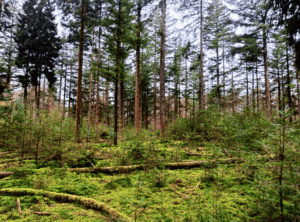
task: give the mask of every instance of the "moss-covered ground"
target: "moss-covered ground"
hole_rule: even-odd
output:
[[[213,143],[199,143],[191,141],[179,141],[168,139],[155,139],[143,142],[137,140],[121,141],[118,146],[112,146],[110,141],[101,141],[89,143],[73,144],[64,148],[71,152],[64,152],[64,156],[60,159],[49,159],[41,158],[36,165],[36,160],[24,160],[20,164],[19,157],[12,153],[0,155],[0,172],[15,172],[15,174],[0,180],[0,189],[11,188],[15,189],[24,188],[54,192],[62,194],[70,194],[94,199],[127,216],[133,221],[264,221],[271,220],[276,221],[276,217],[269,217],[272,207],[278,208],[277,200],[269,201],[267,209],[265,203],[271,191],[266,191],[263,185],[268,184],[268,178],[272,181],[273,160],[258,160],[258,155],[263,155],[267,152],[243,153],[239,151]],[[90,209],[89,205],[76,202],[65,202],[38,195],[23,195],[1,194],[0,199],[0,221],[114,221],[119,220],[104,212]],[[139,165],[144,163],[145,169],[115,174],[69,172],[71,168]],[[188,168],[171,170],[163,168],[166,162],[175,162],[203,160],[207,163],[199,168]],[[243,163],[219,164],[219,160],[232,157],[244,158]],[[292,200],[287,198],[285,202],[287,210],[294,207]],[[23,213],[21,215],[17,208],[16,201],[19,196]],[[50,215],[40,215],[36,212],[48,213]],[[4,153],[8,149],[3,148],[0,153]],[[35,157],[31,153],[26,157]],[[265,209],[259,211],[260,207]],[[197,155],[188,155],[192,153]]]

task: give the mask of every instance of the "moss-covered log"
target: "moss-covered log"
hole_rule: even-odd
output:
[[[69,171],[73,172],[84,173],[99,173],[97,172],[110,174],[115,173],[127,173],[136,170],[140,170],[149,168],[154,167],[161,168],[162,164],[153,165],[149,165],[145,164],[143,165],[121,166],[110,167],[106,167],[84,168],[69,168]],[[210,165],[220,164],[224,164],[241,163],[245,162],[247,160],[240,158],[227,158],[225,159],[209,160],[193,161],[183,162],[167,163],[163,164],[164,168],[171,169],[192,168]],[[275,155],[258,155],[257,158],[259,160],[265,159],[268,160],[275,157],[273,156]]]
[[[215,156],[212,154],[207,154],[195,153],[191,153],[187,152],[187,154],[186,152],[187,156]]]
[[[106,205],[105,203],[99,202],[93,199],[80,196],[72,195],[68,194],[58,193],[41,190],[37,190],[26,188],[7,188],[3,189],[0,189],[0,195],[26,196],[27,195],[33,196],[33,195],[46,197],[54,200],[59,202],[63,202],[78,203],[84,206],[89,209],[93,209],[98,211],[103,212],[110,216],[110,217],[119,219],[125,221],[132,221],[129,217]]]
[[[13,172],[0,172],[0,179],[3,178],[7,177],[15,173]]]

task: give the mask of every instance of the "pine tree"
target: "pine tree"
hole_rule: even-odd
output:
[[[123,127],[124,117],[124,92],[125,88],[124,85],[125,75],[124,64],[126,59],[128,55],[129,48],[133,46],[129,43],[131,43],[133,38],[133,29],[132,24],[133,16],[130,14],[132,9],[133,5],[130,1],[126,0],[108,0],[107,2],[108,4],[107,9],[109,13],[103,22],[106,30],[111,35],[106,35],[106,42],[109,52],[114,59],[115,57],[114,66],[115,71],[114,80],[115,84],[114,107],[114,144],[117,145],[118,133],[118,116],[120,122],[119,126],[121,131]]]
[[[221,94],[220,73],[220,69],[221,59],[220,50],[222,41],[225,41],[225,39],[228,35],[229,15],[228,11],[226,11],[226,7],[218,0],[214,0],[209,6],[208,10],[208,14],[205,20],[205,24],[204,29],[207,31],[206,40],[209,44],[209,49],[215,50],[216,56],[211,60],[215,63],[210,68],[211,72],[215,73],[215,76],[217,79],[216,91],[217,95],[217,103],[220,107],[221,99]]]
[[[56,62],[56,58],[60,55],[58,53],[61,47],[61,43],[59,37],[57,37],[57,30],[56,25],[54,22],[55,17],[53,15],[54,7],[50,1],[44,1],[38,2],[34,0],[29,0],[24,3],[23,8],[24,14],[20,14],[18,20],[18,29],[15,37],[15,41],[17,44],[17,49],[18,53],[17,62],[18,67],[22,67],[26,69],[25,76],[21,80],[24,87],[28,85],[28,78],[35,88],[35,98],[37,111],[39,108],[39,99],[41,79],[43,73],[49,84],[49,88],[52,89],[56,79],[54,72]]]

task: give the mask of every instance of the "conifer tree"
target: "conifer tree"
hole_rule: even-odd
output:
[[[129,0],[108,0],[107,3],[108,4],[107,9],[109,13],[107,15],[103,22],[105,28],[110,35],[106,34],[106,44],[109,52],[114,59],[115,57],[114,68],[115,72],[114,73],[115,90],[114,101],[114,144],[117,145],[118,133],[118,117],[120,117],[119,121],[120,131],[123,127],[124,117],[124,83],[125,75],[124,64],[126,59],[128,55],[129,48],[133,46],[131,44],[133,37],[132,33],[133,29],[132,24],[133,17],[131,14],[131,12],[133,5]]]
[[[29,0],[24,3],[23,8],[24,14],[20,14],[18,20],[18,29],[15,37],[15,41],[17,44],[18,57],[16,62],[19,67],[23,67],[26,69],[25,76],[22,80],[22,84],[27,87],[28,75],[31,83],[35,88],[35,98],[37,111],[39,108],[39,100],[40,88],[42,73],[47,78],[50,90],[52,89],[56,79],[54,72],[56,61],[61,45],[60,39],[57,35],[57,30],[56,25],[54,22],[55,17],[52,14],[54,10],[53,4],[49,1],[44,1],[38,2],[34,0]]]
[[[214,73],[217,80],[216,90],[217,96],[217,103],[220,107],[221,97],[220,71],[221,57],[220,51],[221,44],[225,39],[228,35],[229,15],[228,11],[226,11],[226,7],[218,0],[214,0],[208,7],[208,14],[205,20],[205,24],[204,29],[207,31],[206,40],[209,44],[209,49],[215,50],[216,56],[211,60],[215,63],[209,69]]]

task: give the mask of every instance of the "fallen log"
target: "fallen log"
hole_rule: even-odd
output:
[[[107,214],[111,217],[128,221],[132,221],[129,217],[106,205],[105,203],[99,202],[91,198],[87,198],[80,196],[72,195],[68,194],[51,192],[42,190],[36,190],[28,188],[6,188],[4,189],[0,189],[0,195],[26,196],[27,195],[34,196],[32,195],[46,197],[52,199],[56,201],[63,202],[79,203],[89,209],[93,209]]]
[[[37,158],[32,158],[34,157],[30,158],[25,158],[21,160],[22,159],[16,158],[18,159],[13,159],[0,161],[0,164],[6,163],[17,162],[27,160],[34,160]]]
[[[105,167],[83,168],[69,168],[68,170],[72,172],[85,173],[104,173],[108,174],[117,173],[127,173],[136,170],[142,170],[148,168],[154,168],[152,167],[162,168],[162,164],[149,165],[146,164],[142,165],[123,166]],[[221,164],[243,163],[247,160],[240,158],[227,158],[225,159],[211,160],[191,161],[187,162],[183,162],[167,163],[163,164],[163,167],[169,169],[195,168],[196,167],[206,166],[208,164],[213,164],[211,165],[220,164]],[[270,159],[275,157],[273,156],[275,155],[259,155],[256,157],[260,160],[264,158]]]
[[[195,153],[191,153],[187,152],[186,154],[189,156],[215,156],[212,154],[207,154]]]
[[[3,178],[7,177],[15,173],[13,172],[0,172],[0,179]]]
[[[43,215],[47,216],[52,215],[52,213],[44,212],[35,212],[33,213],[41,216]]]

